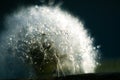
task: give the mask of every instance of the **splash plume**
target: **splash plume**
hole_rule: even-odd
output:
[[[96,62],[98,52],[96,48],[94,47],[93,43],[93,39],[84,27],[83,23],[77,18],[73,16],[66,11],[64,11],[57,6],[55,7],[49,6],[31,6],[33,7],[23,8],[6,17],[5,25],[7,29],[7,30],[4,34],[3,38],[4,42],[3,44],[2,53],[7,54],[5,53],[9,53],[14,56],[18,56],[23,62],[31,64],[36,66],[33,66],[38,73],[36,74],[51,74],[57,76],[87,73],[93,73],[98,63]]]

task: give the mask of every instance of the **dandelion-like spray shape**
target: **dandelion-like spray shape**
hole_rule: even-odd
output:
[[[98,51],[97,50],[93,45],[93,40],[84,27],[81,21],[67,12],[62,10],[58,6],[54,7],[50,6],[31,6],[33,7],[23,8],[21,9],[8,16],[6,19],[7,34],[5,37],[7,47],[11,50],[11,54],[16,56],[16,55],[25,62],[33,65],[33,66],[35,70],[38,75],[44,75],[42,74],[48,75],[59,76],[75,74],[89,73],[93,73],[95,70],[97,64],[98,64],[96,60]]]

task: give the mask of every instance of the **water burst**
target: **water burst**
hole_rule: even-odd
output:
[[[50,6],[31,6],[33,7],[23,8],[19,10],[20,11],[14,13],[11,15],[7,16],[5,24],[8,30],[4,34],[4,43],[3,53],[9,53],[14,56],[18,56],[23,62],[27,63],[32,64],[34,68],[37,72],[38,75],[43,74],[59,76],[75,74],[89,73],[93,73],[95,70],[97,64],[98,64],[96,60],[98,51],[97,50],[93,45],[93,38],[91,38],[87,31],[84,27],[81,21],[73,16],[67,12],[62,10],[58,6],[54,7]]]

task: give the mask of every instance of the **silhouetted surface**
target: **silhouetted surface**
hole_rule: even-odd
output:
[[[54,77],[50,77],[52,78],[48,77],[44,78],[40,79],[42,78],[34,79],[28,79],[31,80],[120,80],[120,73],[95,73],[91,74],[87,74],[73,75],[61,77],[57,77],[56,78]],[[21,80],[29,80],[27,79],[18,79]]]
[[[54,80],[120,80],[120,73],[96,73],[94,74],[88,74],[74,75],[62,77],[52,79]],[[48,80],[49,80],[49,79],[48,78]]]
[[[33,80],[120,80],[120,73],[94,73],[92,74],[84,74],[76,75],[72,75],[61,77],[49,77],[34,79],[36,78],[32,79],[29,80]],[[27,80],[29,79],[18,79],[21,80]]]

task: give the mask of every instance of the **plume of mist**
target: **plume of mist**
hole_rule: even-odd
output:
[[[1,64],[5,64],[9,61],[5,60],[7,55],[7,57],[13,57],[17,60],[16,58],[19,58],[21,62],[25,63],[25,59],[29,57],[29,52],[37,47],[39,47],[39,51],[44,52],[44,57],[46,54],[51,61],[52,59],[53,58],[48,56],[54,55],[54,56],[57,60],[57,67],[56,72],[57,70],[56,76],[63,75],[79,74],[86,73],[94,73],[97,65],[98,64],[97,59],[98,50],[97,49],[94,45],[93,43],[93,39],[84,27],[83,23],[77,18],[73,16],[69,13],[66,11],[61,10],[59,6],[54,7],[50,6],[32,6],[27,8],[23,8],[6,17],[5,25],[7,29],[6,32],[3,33],[2,38],[1,44],[0,61]],[[50,47],[48,51],[53,51],[53,53],[50,53],[46,51],[46,47]],[[45,47],[44,47],[43,43],[45,43]],[[3,70],[5,69],[3,66],[1,69],[3,68]],[[15,73],[15,70],[12,71]],[[44,3],[44,0],[40,0],[43,1]],[[12,61],[15,62],[17,62],[16,61]],[[43,62],[46,63],[48,62]]]

